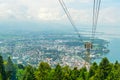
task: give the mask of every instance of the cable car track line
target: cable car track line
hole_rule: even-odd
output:
[[[59,0],[59,2],[63,9],[68,19],[73,27],[79,38],[82,43],[83,41],[83,39],[82,41],[81,36],[77,28],[76,27],[76,26],[68,10],[63,0]]]

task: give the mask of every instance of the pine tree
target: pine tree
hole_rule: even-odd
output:
[[[79,76],[80,80],[87,80],[87,76],[88,76],[86,67],[84,67],[80,69],[80,75]]]
[[[103,58],[101,62],[100,63],[98,70],[97,70],[95,75],[94,78],[96,80],[105,80],[108,76],[110,73],[112,69],[112,67],[110,63],[107,58]]]
[[[6,75],[5,68],[3,64],[3,59],[1,55],[0,56],[0,76],[2,80],[6,80]]]
[[[68,67],[70,66],[66,66],[62,68],[63,76],[63,80],[71,80],[71,75],[70,77],[71,69]]]
[[[119,64],[117,60],[114,65],[114,68],[117,69],[119,68]]]
[[[75,80],[79,77],[80,73],[80,71],[76,68],[78,67],[73,67],[75,68],[71,71],[71,75],[70,75],[72,80]]]
[[[117,60],[114,65],[113,63],[113,65],[112,69],[107,78],[107,80],[120,80],[120,66]]]
[[[17,80],[16,75],[16,68],[15,68],[13,63],[10,57],[8,57],[7,64],[6,63],[6,68],[7,78],[10,80]]]
[[[88,78],[90,78],[95,75],[96,71],[98,68],[98,67],[97,63],[94,62],[91,66],[89,72]]]
[[[23,80],[37,80],[35,79],[34,70],[32,66],[28,65],[25,70],[24,77],[23,75]]]
[[[37,80],[49,80],[50,76],[48,76],[51,70],[51,68],[49,64],[45,62],[42,62],[39,64],[38,71],[35,72],[36,76],[35,76]]]
[[[63,78],[63,74],[61,66],[58,64],[57,65],[55,69],[54,76],[54,80],[62,80]]]
[[[41,72],[44,71],[50,71],[51,69],[51,68],[49,64],[45,62],[41,62],[38,68]]]

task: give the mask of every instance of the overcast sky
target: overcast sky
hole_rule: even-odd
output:
[[[28,22],[26,21],[41,22],[39,23],[44,22],[48,24],[48,25],[51,24],[53,25],[57,23],[65,25],[70,25],[69,21],[68,21],[66,16],[59,3],[58,0],[0,0],[0,22],[7,22],[11,21],[15,22],[24,21]],[[120,0],[102,0],[100,12],[98,24],[98,26],[103,28],[105,27],[108,28],[110,26],[112,30],[114,29],[113,33],[114,32],[118,31],[120,30],[119,25],[120,27],[119,21],[120,23]],[[78,28],[80,25],[89,26],[92,24],[92,14],[93,0],[64,0],[67,6],[74,21]],[[104,27],[102,27],[103,25]]]

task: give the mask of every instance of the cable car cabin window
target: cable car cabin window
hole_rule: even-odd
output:
[[[92,43],[88,42],[85,43],[85,48],[88,49],[92,49]]]

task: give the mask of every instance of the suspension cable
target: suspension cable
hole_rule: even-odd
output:
[[[101,0],[94,0],[93,9],[93,19],[92,30],[92,34],[91,41],[94,42],[94,41],[96,30],[98,19],[100,8]]]
[[[59,0],[59,2],[63,9],[67,17],[74,29],[80,39],[81,43],[82,42],[84,41],[82,40],[79,32],[78,29],[77,29],[75,24],[67,8],[63,0]]]
[[[98,3],[98,8],[96,12],[96,20],[95,25],[96,27],[94,29],[94,35],[95,37],[96,30],[98,19],[100,8],[100,6],[101,0],[99,0]]]
[[[93,9],[93,17],[92,30],[91,42],[95,42],[94,41],[96,30],[98,19],[100,8],[101,0],[94,0]],[[83,42],[83,40],[82,40],[79,32],[78,29],[77,29],[75,24],[66,6],[63,0],[58,0],[64,11],[67,17],[74,29],[81,41]]]

